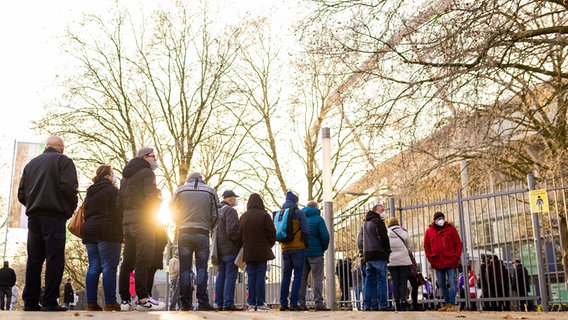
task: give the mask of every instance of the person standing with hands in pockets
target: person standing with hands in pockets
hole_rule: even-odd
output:
[[[432,268],[436,270],[437,281],[442,290],[445,303],[438,311],[454,311],[460,307],[456,305],[457,283],[457,268],[461,265],[460,260],[462,253],[462,243],[455,227],[445,220],[445,215],[441,212],[435,212],[433,221],[427,230],[424,237],[424,246],[426,257],[431,264]]]

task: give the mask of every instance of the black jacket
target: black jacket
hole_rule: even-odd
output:
[[[160,204],[159,191],[156,186],[156,177],[148,162],[141,158],[134,158],[128,162],[123,171],[123,178],[121,181],[118,200],[118,207],[123,207],[123,225],[132,224],[152,224],[156,223],[156,213]]]
[[[520,294],[525,294],[530,291],[530,275],[528,274],[528,270],[521,264],[519,264],[515,267],[512,282],[513,290],[518,292]]]
[[[26,208],[26,214],[28,217],[39,216],[48,216],[69,219],[72,215],[77,206],[78,200],[77,192],[78,184],[76,169],[72,160],[55,149],[48,146],[43,153],[30,161],[25,167],[23,172],[18,190],[18,199]]]
[[[122,212],[120,208],[117,208],[117,203],[118,189],[107,179],[102,179],[92,185],[87,190],[87,194],[85,200],[85,223],[82,230],[83,243],[90,242],[112,242],[116,243],[122,241]]]
[[[238,215],[235,209],[225,202],[221,202],[222,207],[219,211],[220,216],[217,228],[217,247],[219,256],[230,255],[237,255],[242,245],[241,237],[239,227],[239,220]]]
[[[16,281],[16,276],[15,272],[12,268],[6,267],[2,267],[4,268],[0,268],[0,287],[12,287],[15,285]]]
[[[383,221],[379,215],[372,211],[369,211],[366,216],[363,228],[363,254],[365,262],[370,261],[384,260],[388,261],[391,252],[387,229]]]

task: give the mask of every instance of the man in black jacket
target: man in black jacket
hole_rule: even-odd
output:
[[[70,218],[77,206],[78,198],[77,193],[78,183],[76,169],[72,160],[63,154],[64,150],[64,140],[56,135],[47,139],[45,151],[33,159],[25,166],[18,190],[18,199],[26,208],[26,214],[28,218],[27,260],[25,285],[23,293],[24,311],[67,311],[66,307],[59,306],[57,300],[60,294],[60,286],[64,269],[66,229],[66,220]],[[42,305],[39,304],[41,288],[41,274],[44,261],[46,262],[45,281],[45,291]]]
[[[239,227],[239,220],[237,212],[233,207],[236,206],[239,196],[235,194],[232,190],[225,190],[222,196],[223,200],[220,204],[221,208],[219,211],[219,221],[216,228],[217,254],[218,258],[217,264],[218,266],[218,274],[215,286],[215,302],[219,310],[228,311],[237,311],[240,309],[235,306],[234,301],[235,284],[238,274],[238,268],[234,261],[242,245]]]
[[[364,301],[364,309],[367,311],[393,311],[392,307],[388,306],[387,266],[391,249],[386,227],[383,220],[387,217],[383,206],[379,204],[373,207],[373,210],[367,213],[363,227],[363,255],[366,266],[366,274],[365,283],[363,291]]]
[[[155,152],[152,148],[145,147],[138,150],[136,157],[129,161],[123,171],[123,178],[119,189],[118,206],[123,208],[123,223],[124,243],[123,260],[120,268],[119,281],[119,291],[122,301],[121,310],[127,311],[132,309],[129,287],[129,275],[134,269],[135,275],[135,287],[138,300],[137,310],[142,311],[146,310],[150,311],[165,310],[165,303],[157,301],[151,298],[151,289],[148,285],[149,270],[153,263],[155,252],[155,235],[156,229],[161,227],[157,218],[157,213],[161,200],[161,192],[156,185],[156,178],[154,171],[158,165]]]
[[[9,262],[4,260],[4,267],[0,269],[0,310],[10,310],[10,308],[12,297],[12,288],[16,282],[16,275],[14,270],[9,267]]]

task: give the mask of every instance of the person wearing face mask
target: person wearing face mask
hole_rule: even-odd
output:
[[[115,184],[117,179],[112,166],[108,164],[103,164],[97,168],[95,177],[91,179],[93,183],[87,190],[85,201],[85,222],[82,229],[82,240],[86,247],[89,265],[86,275],[86,298],[88,311],[120,311],[120,306],[117,302],[116,295],[116,289],[117,269],[120,259],[122,236],[122,211],[117,205],[118,190]],[[103,288],[105,300],[105,304],[102,309],[97,303],[97,291],[101,272],[103,277]]]
[[[432,267],[436,272],[437,282],[441,288],[445,303],[438,311],[452,311],[459,310],[459,306],[456,306],[457,280],[457,269],[461,264],[460,260],[462,253],[462,242],[455,227],[451,224],[445,221],[445,215],[441,212],[434,213],[434,220],[426,231],[424,238],[424,248],[426,256]]]
[[[124,243],[123,260],[120,268],[119,281],[119,291],[122,302],[120,307],[122,311],[132,310],[131,297],[129,289],[129,281],[130,273],[135,270],[135,288],[138,299],[137,310],[142,311],[155,311],[165,310],[165,303],[157,301],[151,298],[151,290],[148,286],[149,271],[152,267],[155,255],[156,241],[155,237],[156,227],[160,225],[157,215],[161,201],[161,192],[156,185],[156,177],[154,171],[158,165],[154,149],[147,147],[139,149],[135,157],[127,163],[123,171],[118,197],[118,205],[123,209],[123,218],[122,222],[124,237]]]
[[[239,196],[235,194],[232,190],[225,190],[222,195],[223,200],[220,202],[219,216],[215,234],[217,243],[217,253],[218,259],[217,263],[218,269],[218,274],[215,286],[215,303],[218,310],[227,311],[236,311],[243,310],[236,307],[234,301],[235,285],[238,274],[238,268],[235,263],[235,259],[239,251],[242,246],[242,242],[239,227],[239,220],[237,212],[234,208],[238,203]]]
[[[387,229],[383,220],[387,217],[383,205],[379,204],[373,207],[372,211],[367,212],[362,230],[362,243],[366,274],[363,290],[364,311],[395,311],[388,304],[387,267],[391,250]]]

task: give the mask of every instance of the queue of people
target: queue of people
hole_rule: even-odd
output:
[[[322,298],[324,255],[331,239],[317,202],[311,201],[300,211],[298,194],[288,191],[280,211],[268,212],[260,195],[255,192],[249,196],[245,213],[239,218],[235,208],[239,197],[231,190],[224,191],[221,202],[216,190],[206,184],[200,172],[190,172],[185,183],[173,193],[170,207],[176,228],[176,278],[169,278],[178,298],[169,306],[184,311],[193,310],[193,280],[196,288],[197,311],[237,311],[242,309],[235,306],[234,291],[238,273],[237,260],[245,262],[248,279],[247,311],[269,311],[266,301],[266,282],[267,262],[275,258],[272,248],[278,240],[282,249],[283,270],[280,292],[280,311],[307,311],[306,296],[309,274],[313,279],[313,291],[316,311],[329,311]],[[167,240],[165,230],[157,220],[157,211],[163,199],[156,183],[157,156],[153,148],[144,147],[123,167],[120,188],[113,166],[104,164],[98,167],[84,199],[85,219],[81,234],[89,264],[85,280],[88,311],[166,310],[166,304],[151,297],[155,271],[162,268],[162,256]],[[72,160],[64,155],[64,140],[54,135],[48,139],[44,153],[31,160],[24,169],[17,197],[25,207],[28,218],[28,258],[26,268],[26,282],[23,293],[24,311],[66,311],[70,306],[65,299],[66,307],[58,305],[59,287],[63,275],[66,220],[71,217],[78,204],[76,168]],[[396,218],[387,219],[384,207],[378,204],[367,213],[358,238],[361,259],[357,263],[355,270],[351,271],[351,261],[347,259],[348,271],[338,265],[337,272],[339,276],[343,300],[349,300],[349,289],[353,284],[342,280],[356,271],[357,285],[356,295],[363,294],[363,305],[356,307],[365,311],[424,310],[417,302],[418,282],[416,276],[412,240]],[[425,254],[433,269],[445,303],[438,311],[452,311],[456,309],[457,273],[462,253],[462,243],[454,226],[446,221],[444,213],[437,211],[424,237]],[[210,302],[207,290],[209,257],[218,268],[214,306]],[[488,281],[505,281],[494,273],[504,274],[499,259],[493,258],[485,269]],[[525,284],[528,276],[519,261],[516,274],[523,274],[514,281],[520,296],[526,296],[529,285]],[[276,220],[286,216],[288,237],[281,239]],[[97,301],[97,290],[101,273],[105,304],[100,306]],[[390,271],[395,307],[388,304],[388,275]],[[490,282],[488,286],[498,291],[487,293],[492,296],[504,297],[497,289],[504,285]],[[41,268],[46,262],[45,287],[41,300]],[[430,297],[433,293],[431,280],[427,278],[423,293]],[[406,301],[408,280],[412,286],[411,305]],[[533,308],[528,299],[522,303],[524,309]],[[134,273],[134,293],[130,287],[130,277]],[[120,301],[116,298],[117,276]],[[508,308],[507,302],[494,308]]]

